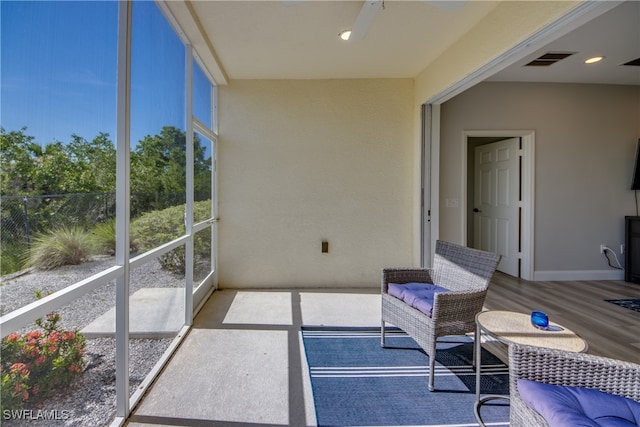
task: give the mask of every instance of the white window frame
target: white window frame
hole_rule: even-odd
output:
[[[214,80],[202,63],[164,2],[156,1],[157,5],[185,46],[186,52],[186,139],[187,173],[187,213],[185,235],[130,259],[129,246],[130,204],[130,97],[132,10],[132,2],[119,2],[118,21],[117,113],[116,170],[116,236],[116,265],[0,317],[0,335],[2,339],[10,333],[30,325],[37,319],[66,305],[100,287],[116,281],[116,416],[111,426],[121,426],[182,341],[191,326],[193,318],[203,303],[193,310],[193,234],[208,227],[212,227],[212,271],[203,281],[210,285],[199,299],[203,301],[217,286],[217,185],[217,88]],[[181,245],[185,245],[186,266],[185,281],[185,324],[133,395],[129,396],[129,294],[130,270],[154,260]],[[197,224],[193,224],[193,163],[194,155],[193,140],[194,130],[212,141],[212,209],[210,218]],[[211,84],[212,90],[211,104],[212,118],[212,128],[208,127],[192,116],[192,73],[193,61],[197,62]]]

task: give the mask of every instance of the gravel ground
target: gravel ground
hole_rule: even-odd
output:
[[[98,426],[109,425],[115,416],[115,338],[99,338],[87,340],[85,359],[87,363],[85,371],[68,389],[33,406],[27,406],[22,419],[12,419],[11,415],[4,412],[0,415],[0,424],[8,426]],[[16,275],[3,277],[0,289],[0,311],[5,314],[36,300],[35,292],[40,291],[44,295],[64,288],[114,265],[114,258],[103,258],[77,266],[68,266],[52,271],[29,271]],[[115,281],[94,291],[57,310],[61,316],[60,326],[65,329],[81,329],[115,305]],[[137,388],[171,342],[170,338],[160,339],[130,339],[130,386],[131,394]],[[131,293],[143,288],[156,287],[184,287],[184,279],[162,270],[156,260],[131,271]],[[41,419],[45,414],[59,419]],[[22,332],[33,328],[25,328]]]

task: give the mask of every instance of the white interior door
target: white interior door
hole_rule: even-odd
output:
[[[520,138],[511,138],[501,141],[475,147],[474,187],[474,247],[503,255],[497,270],[513,276],[519,276],[519,248],[520,186]]]

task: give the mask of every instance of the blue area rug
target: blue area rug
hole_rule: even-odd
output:
[[[428,357],[410,337],[397,329],[387,333],[386,348],[380,347],[380,328],[340,328],[306,327],[301,330],[309,368],[318,426],[477,426],[473,410],[475,399],[475,372],[472,367],[473,341],[465,337],[446,337],[439,340],[436,361],[435,383],[436,391],[428,392]],[[508,368],[497,358],[483,349],[482,358],[482,393],[508,395]],[[484,422],[492,426],[508,425],[509,409],[505,401],[492,401],[484,405],[481,410]]]
[[[609,302],[634,311],[639,312],[640,312],[640,299],[605,299],[606,302]]]

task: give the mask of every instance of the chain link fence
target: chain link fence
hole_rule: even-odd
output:
[[[87,229],[105,221],[115,219],[116,207],[115,193],[89,193],[39,196],[0,196],[0,259],[2,275],[19,269],[20,260],[29,253],[33,236],[62,227],[78,226]],[[146,212],[163,209],[185,203],[185,194],[136,194],[130,196],[130,214],[132,219]],[[196,194],[196,199],[206,198]]]
[[[85,228],[89,228],[100,222],[115,218],[115,193],[90,193],[86,194],[75,194],[36,196],[0,196],[0,242],[2,255],[2,275],[19,269],[26,255],[28,255],[33,237],[40,233],[62,227],[79,226]]]
[[[64,226],[75,226],[90,227],[98,223],[115,217],[115,193],[90,193],[85,194],[48,195],[44,196],[6,196],[0,197],[1,214],[0,232],[0,238],[3,245],[10,244],[22,243],[28,247],[34,234]]]

